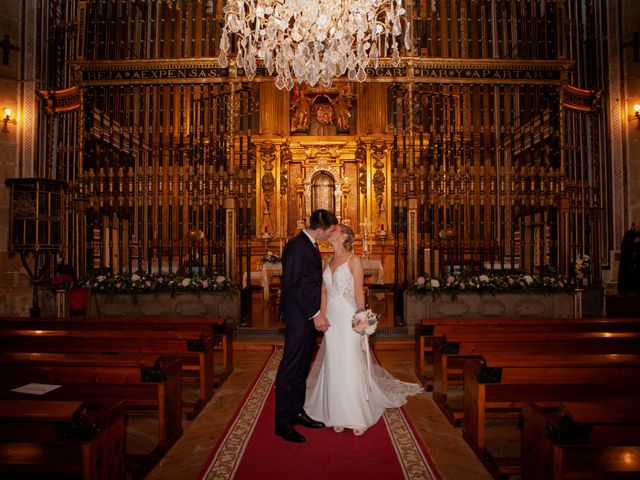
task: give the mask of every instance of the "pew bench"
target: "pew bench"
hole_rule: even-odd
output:
[[[462,418],[462,412],[452,409],[447,402],[450,372],[454,369],[461,369],[465,358],[480,356],[484,353],[504,353],[526,355],[547,353],[552,355],[560,353],[576,354],[599,353],[640,353],[640,333],[620,332],[578,332],[574,333],[558,332],[546,332],[535,335],[542,341],[531,341],[531,337],[528,333],[524,335],[512,333],[503,335],[490,332],[480,338],[463,332],[446,337],[433,337],[433,399],[449,419],[454,423]]]
[[[571,325],[571,329],[575,328],[594,331],[621,331],[636,332],[640,331],[640,320],[628,318],[615,319],[589,318],[583,319],[561,318],[482,318],[447,318],[425,319],[415,326],[416,375],[429,391],[432,386],[432,376],[427,374],[426,354],[432,352],[432,339],[446,334],[446,327],[459,327],[458,329],[472,328],[468,331],[480,332],[480,337],[489,328],[513,325],[517,327],[533,327],[537,325],[561,326],[567,326]]]
[[[10,329],[14,330],[29,329],[52,330],[62,329],[71,330],[93,329],[106,330],[171,330],[196,333],[202,333],[214,336],[214,350],[222,352],[222,374],[216,377],[218,384],[222,383],[233,371],[233,324],[225,322],[224,318],[220,317],[124,317],[88,317],[80,320],[72,318],[58,318],[0,317],[0,329],[6,330]]]
[[[25,478],[32,477],[40,478],[52,474],[71,475],[88,480],[119,480],[125,478],[124,452],[126,439],[125,434],[124,408],[122,402],[109,403],[98,406],[89,406],[80,401],[60,401],[0,400],[0,476]]]
[[[595,401],[565,402],[561,406],[549,408],[535,403],[524,404],[522,411],[523,419],[522,440],[523,480],[559,480],[567,478],[640,478],[640,414],[637,408],[638,398]]]
[[[213,359],[213,337],[190,332],[162,330],[114,330],[90,329],[88,330],[0,330],[0,351],[55,353],[84,353],[131,352],[163,354],[167,358],[175,358],[180,360],[184,371],[189,372],[195,371],[198,376],[199,397],[196,403],[183,401],[183,409],[191,418],[195,417],[213,396],[215,383]]]
[[[636,380],[640,370],[640,355],[622,354],[611,355],[607,354],[535,354],[525,355],[496,354],[484,354],[482,358],[467,358],[464,363],[464,400],[463,437],[491,472],[498,477],[507,473],[520,473],[520,459],[494,458],[485,447],[485,423],[489,406],[502,408],[519,409],[524,402],[534,402],[548,400],[556,403],[566,400],[577,400],[593,394],[614,396],[629,395],[636,398],[640,390]]]
[[[122,400],[128,412],[143,411],[153,412],[158,418],[158,442],[150,454],[136,459],[130,467],[138,473],[148,471],[182,435],[181,388],[181,370],[179,361],[165,359],[158,355],[146,354],[87,354],[25,353],[20,352],[0,354],[0,397],[11,400],[33,398],[10,390],[28,383],[42,383],[62,386],[41,396],[36,400],[83,400],[89,402],[97,402],[109,400]]]

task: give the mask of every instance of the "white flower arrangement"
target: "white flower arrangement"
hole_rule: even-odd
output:
[[[153,275],[142,272],[138,272],[131,274],[119,274],[112,276],[99,275],[89,277],[77,283],[79,286],[88,287],[96,292],[110,294],[125,293],[132,294],[169,292],[173,293],[188,292],[198,293],[203,292],[229,292],[236,289],[235,285],[226,276],[215,273],[211,276],[164,274]]]
[[[464,272],[460,274],[448,274],[440,278],[433,278],[427,275],[419,276],[413,284],[409,286],[409,290],[419,294],[431,293],[435,297],[443,293],[448,293],[454,296],[459,292],[468,291],[479,293],[491,293],[506,292],[517,293],[534,292],[551,293],[561,291],[571,291],[572,287],[565,277],[548,269],[544,272],[527,274],[522,273],[504,274],[492,274],[488,273],[476,274],[472,272]]]
[[[580,283],[583,283],[583,279],[584,280],[588,281],[590,275],[591,267],[591,261],[589,255],[585,255],[577,258],[574,264],[574,271],[576,280]]]
[[[262,262],[265,263],[273,263],[271,264],[280,263],[281,261],[281,257],[277,255],[270,251],[269,251],[261,257]]]

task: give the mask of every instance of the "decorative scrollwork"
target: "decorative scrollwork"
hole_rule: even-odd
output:
[[[378,211],[382,211],[384,208],[383,197],[385,189],[386,179],[384,172],[385,165],[383,161],[386,155],[387,147],[385,143],[380,143],[371,145],[371,154],[374,161],[373,166],[375,170],[373,177],[373,188],[375,195]]]
[[[274,192],[275,184],[275,178],[273,174],[274,165],[273,163],[276,157],[276,149],[274,144],[267,142],[261,146],[261,156],[263,165],[262,168],[264,172],[261,179],[261,185],[264,197],[265,205],[265,213],[270,212],[271,197]]]

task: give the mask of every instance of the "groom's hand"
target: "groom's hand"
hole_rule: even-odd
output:
[[[328,320],[324,314],[320,313],[313,319],[314,321],[314,325],[317,330],[322,332],[326,332],[330,326],[330,324]]]

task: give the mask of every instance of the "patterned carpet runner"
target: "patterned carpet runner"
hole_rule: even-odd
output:
[[[297,428],[308,440],[302,444],[288,443],[274,435],[274,422],[275,396],[273,387],[276,371],[282,355],[282,349],[276,349],[270,357],[256,380],[249,390],[235,416],[218,442],[198,478],[207,480],[220,479],[292,479],[315,480],[326,479],[335,480],[364,478],[368,480],[416,479],[435,480],[439,478],[428,455],[424,450],[403,409],[388,409],[381,420],[360,437],[355,437],[350,429],[338,434],[329,428],[319,429]]]

